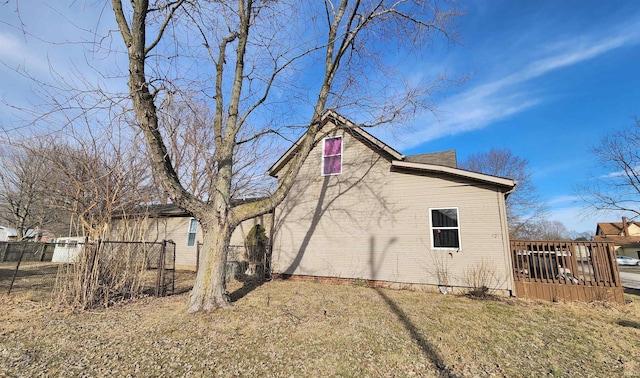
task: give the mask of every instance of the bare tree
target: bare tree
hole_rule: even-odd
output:
[[[47,187],[52,174],[50,161],[45,157],[21,146],[12,146],[6,145],[0,152],[0,221],[16,229],[18,239],[22,239],[32,233],[47,228],[60,229],[59,224],[60,218],[52,209],[47,196]],[[36,141],[36,145],[45,146],[42,142]]]
[[[602,138],[598,146],[593,148],[593,152],[600,167],[604,170],[603,174],[595,175],[585,184],[577,186],[576,190],[578,194],[590,209],[605,211],[616,211],[635,214],[640,217],[640,119],[635,118],[635,123],[628,128],[612,131]]]
[[[215,162],[211,160],[214,147],[213,136],[207,125],[213,122],[213,116],[206,104],[195,101],[184,100],[172,95],[167,98],[160,108],[159,115],[159,122],[163,136],[166,141],[169,155],[179,179],[183,184],[186,190],[199,198],[208,198],[215,175]]]
[[[210,126],[214,121],[214,116],[205,102],[197,100],[193,95],[183,99],[184,93],[176,93],[166,98],[159,110],[159,121],[161,132],[166,143],[169,156],[180,181],[186,190],[198,198],[207,201],[211,196],[217,172],[216,162],[214,158],[215,145]],[[273,153],[278,150],[256,145],[256,141],[236,144],[234,155],[235,160],[233,168],[231,198],[256,197],[268,195],[275,182],[271,180],[265,180],[264,173],[267,167],[264,163],[274,161],[278,157]],[[241,135],[240,139],[244,139],[245,135]]]
[[[509,149],[498,149],[492,148],[487,152],[483,152],[470,155],[460,163],[460,167],[468,170],[513,179],[517,181],[514,192],[509,195],[506,202],[508,223],[511,238],[527,239],[531,228],[535,229],[539,226],[535,223],[542,221],[547,212],[547,206],[540,198],[532,181],[527,160],[514,155]]]
[[[105,88],[73,89],[73,81],[58,80],[56,85],[38,85],[55,106],[53,111],[67,114],[62,125],[75,123],[79,113],[114,120],[121,111],[126,119],[132,110],[135,125],[142,131],[154,176],[171,200],[199,220],[204,233],[200,266],[190,298],[189,312],[227,306],[224,271],[231,233],[242,221],[268,212],[284,199],[305,159],[321,135],[322,117],[329,108],[359,117],[358,127],[400,123],[421,109],[433,110],[430,93],[447,83],[441,76],[433,80],[422,80],[413,75],[410,79],[397,67],[389,63],[412,53],[425,53],[435,37],[449,43],[457,38],[452,22],[461,13],[447,1],[329,0],[320,1],[252,0],[218,1],[177,0],[110,0],[123,46],[112,42],[113,34],[94,38],[94,52],[102,48],[112,56],[120,56],[119,45],[125,48],[128,94],[108,94]],[[262,191],[268,187],[255,178],[279,139],[294,140],[301,134],[297,152],[280,176],[278,186],[263,200],[232,206],[232,197]],[[79,102],[92,96],[100,97],[93,106]],[[104,79],[122,79],[119,73],[102,73]],[[206,125],[208,130],[188,130],[195,124]],[[95,196],[108,197],[110,193],[92,189]],[[84,220],[86,228],[94,227],[92,218]],[[91,86],[90,81],[78,79],[79,84]],[[74,92],[65,99],[58,96],[65,92]],[[106,170],[99,178],[110,177],[110,171]],[[89,167],[78,167],[80,172],[89,172]],[[103,167],[97,160],[94,167]],[[194,139],[194,132],[202,137]]]
[[[398,1],[347,1],[301,2],[239,0],[234,2],[209,2],[132,0],[126,7],[121,0],[112,0],[114,14],[127,51],[129,67],[129,92],[138,125],[144,133],[155,174],[170,197],[176,204],[192,213],[201,223],[205,237],[200,266],[190,298],[189,312],[227,306],[224,273],[229,242],[233,230],[242,221],[267,212],[283,200],[320,132],[322,115],[327,107],[354,109],[374,115],[375,123],[391,122],[419,106],[430,104],[425,101],[429,86],[402,87],[403,78],[385,71],[367,71],[370,67],[382,64],[385,50],[409,43],[411,47],[424,48],[434,32],[449,38],[451,23],[458,12],[455,8],[439,9],[433,4]],[[157,103],[166,92],[178,90],[178,82],[164,79],[159,75],[176,69],[180,54],[186,50],[195,58],[201,47],[205,49],[210,65],[204,81],[182,82],[202,92],[213,110],[211,126],[215,150],[212,159],[215,175],[207,201],[199,198],[182,183],[171,159],[161,129]],[[280,103],[305,96],[309,112],[297,153],[288,165],[274,193],[266,199],[233,207],[231,201],[237,146],[277,132],[265,118]],[[303,64],[313,68],[306,82],[294,74]],[[374,82],[386,84],[377,92],[362,90],[372,87]],[[198,44],[183,45],[196,38]]]
[[[569,231],[569,236],[571,240],[580,241],[593,241],[594,239],[594,233],[590,231],[584,231],[580,232],[573,230]]]
[[[546,241],[553,240],[564,240],[571,239],[571,233],[561,221],[551,221],[540,219],[523,225],[519,231],[518,239],[533,240],[542,240]]]
[[[95,238],[109,237],[112,216],[119,214],[125,214],[135,207],[153,200],[153,183],[148,165],[144,160],[144,153],[135,144],[136,139],[128,140],[119,134],[120,129],[114,125],[112,128],[100,129],[98,136],[89,129],[77,134],[71,133],[62,138],[57,138],[51,147],[40,151],[49,161],[53,172],[47,186],[47,197],[52,206],[58,210],[68,212],[74,215],[75,227],[71,227],[70,233]]]

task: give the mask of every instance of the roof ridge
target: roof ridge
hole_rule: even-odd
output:
[[[327,109],[321,116],[322,127],[324,127],[331,117],[335,121],[336,129],[341,129],[351,131],[371,143],[376,147],[390,155],[394,158],[400,160],[404,160],[404,155],[399,152],[392,147],[359,126],[332,109]],[[306,132],[305,131],[293,144],[266,172],[271,176],[276,177],[275,175],[293,156]]]

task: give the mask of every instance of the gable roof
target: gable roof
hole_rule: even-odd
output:
[[[475,181],[497,185],[509,192],[515,187],[517,181],[510,179],[469,171],[457,168],[457,160],[455,150],[405,156],[344,117],[329,109],[322,117],[322,127],[330,120],[335,122],[338,129],[343,129],[372,149],[386,155],[390,158],[392,167],[408,170],[437,173],[455,176]],[[278,161],[271,166],[267,172],[270,176],[277,177],[277,174],[295,154],[303,136],[301,136],[285,153]]]
[[[618,235],[622,236],[624,231],[623,222],[597,222],[596,234],[598,234],[598,228],[605,235],[613,236],[614,235]],[[640,222],[636,222],[630,221],[632,222],[628,222],[628,226],[633,225],[640,227]]]
[[[453,168],[457,168],[457,159],[455,150],[448,150],[439,152],[411,155],[405,156],[405,161],[410,162],[421,163],[425,164],[438,165],[448,166]]]
[[[321,120],[323,128],[329,121],[333,121],[337,125],[336,129],[343,129],[362,142],[371,148],[387,155],[392,159],[396,159],[400,160],[404,159],[404,155],[394,149],[352,122],[331,110],[327,110],[322,116]],[[266,171],[271,177],[277,177],[277,174],[295,154],[299,148],[302,139],[304,134],[283,154],[283,156]]]

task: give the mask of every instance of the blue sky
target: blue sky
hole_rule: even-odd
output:
[[[607,131],[630,126],[634,116],[640,116],[640,2],[632,1],[502,1],[480,0],[460,2],[465,14],[458,21],[462,44],[448,48],[437,44],[429,60],[406,63],[405,71],[421,75],[433,75],[444,72],[451,77],[469,76],[468,80],[463,86],[450,88],[437,102],[438,118],[430,114],[419,115],[410,127],[392,135],[383,129],[374,133],[405,154],[457,149],[459,161],[472,153],[486,151],[493,147],[510,149],[517,155],[529,160],[534,182],[551,209],[550,219],[562,221],[570,230],[594,232],[597,221],[619,220],[620,214],[595,214],[585,210],[575,196],[574,187],[593,175],[602,174],[589,151]],[[0,7],[0,61],[10,67],[25,66],[34,75],[43,76],[49,73],[48,62],[82,71],[83,54],[79,45],[43,45],[33,38],[23,36],[16,27],[15,3]],[[73,41],[78,39],[78,28],[100,30],[103,24],[87,16],[87,10],[74,1],[58,9],[35,4],[40,2],[23,0],[18,2],[28,29],[57,41]],[[34,86],[0,64],[0,96],[11,103],[26,105],[33,102],[30,93]],[[9,108],[0,103],[0,121],[7,130],[15,123],[15,116]],[[115,64],[111,59],[84,53],[97,69]],[[80,38],[91,41],[93,37],[87,33]],[[89,77],[95,77],[95,72],[86,71]],[[101,9],[92,9],[89,13],[98,13]],[[76,26],[70,26],[68,20],[73,20]]]
[[[571,230],[594,232],[598,221],[619,221],[620,214],[598,214],[586,210],[575,194],[575,186],[595,175],[603,174],[591,154],[591,149],[607,131],[632,126],[634,116],[640,116],[640,2],[634,1],[466,1],[461,3],[467,14],[460,19],[461,45],[449,50],[440,64],[450,76],[469,74],[469,79],[463,86],[450,89],[445,97],[438,101],[439,119],[426,114],[416,120],[411,131],[399,136],[392,143],[405,154],[456,149],[459,161],[476,152],[487,151],[492,147],[510,149],[518,156],[528,159],[534,182],[541,196],[550,206],[550,220],[560,220]]]

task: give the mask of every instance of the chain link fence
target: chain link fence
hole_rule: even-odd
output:
[[[49,298],[54,285],[58,268],[58,264],[51,263],[53,252],[56,244],[49,243],[27,242],[0,242],[0,294],[10,294],[27,296],[35,300],[40,300]]]
[[[175,245],[171,240],[153,243],[108,241],[78,243],[79,254],[71,261],[59,262],[51,262],[55,252],[55,244],[27,242],[0,242],[0,295],[23,296],[38,301],[50,300],[62,293],[66,295],[73,291],[85,294],[89,291],[94,291],[101,301],[106,300],[106,306],[111,301],[123,298],[148,295],[162,296],[176,294]],[[181,292],[187,289],[179,288]],[[192,275],[187,279],[191,281]]]
[[[269,256],[270,246],[267,244],[258,251],[252,251],[255,253],[248,253],[245,245],[230,245],[228,251],[225,272],[227,279],[232,278],[237,280],[256,279],[260,281],[271,280],[270,254]],[[198,242],[197,247],[197,260],[198,264],[197,269],[199,269],[199,262],[203,244]]]

